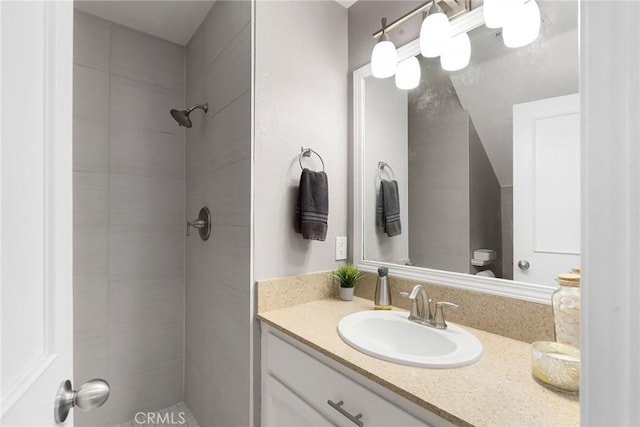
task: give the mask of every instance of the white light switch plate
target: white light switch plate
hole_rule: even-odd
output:
[[[335,256],[335,260],[346,260],[347,258],[347,237],[345,236],[337,236],[336,239]]]

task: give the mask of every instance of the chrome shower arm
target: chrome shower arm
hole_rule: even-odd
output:
[[[187,113],[188,114],[192,112],[192,111],[196,109],[200,109],[204,111],[206,114],[208,111],[208,103],[204,103],[206,104],[202,104],[191,106],[193,107],[188,108]]]

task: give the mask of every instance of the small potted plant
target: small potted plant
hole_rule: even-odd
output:
[[[353,298],[354,284],[361,278],[362,274],[353,264],[345,264],[334,271],[333,274],[334,279],[340,284],[340,298],[345,301],[351,301]]]

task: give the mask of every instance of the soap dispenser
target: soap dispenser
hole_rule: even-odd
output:
[[[392,306],[391,294],[390,287],[388,280],[388,267],[378,267],[378,276],[376,286],[375,298],[374,303],[374,310],[391,310]]]

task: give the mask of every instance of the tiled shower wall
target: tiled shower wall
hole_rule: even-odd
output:
[[[186,160],[186,216],[190,219],[196,218],[201,207],[208,206],[212,215],[212,234],[208,241],[202,241],[195,232],[187,239],[186,254],[185,401],[201,426],[250,426],[250,258],[251,150],[251,3],[247,1],[217,1],[187,47],[187,105],[209,102],[208,115],[196,110],[192,115],[193,127],[187,131]]]
[[[183,396],[184,265],[184,241],[185,156],[184,133],[169,116],[169,108],[182,108],[184,101],[185,48],[77,11],[74,27],[74,384],[78,385],[94,377],[102,377],[111,384],[111,395],[105,406],[90,412],[75,411],[76,425],[113,425],[131,419],[137,411],[153,411],[181,401]]]

